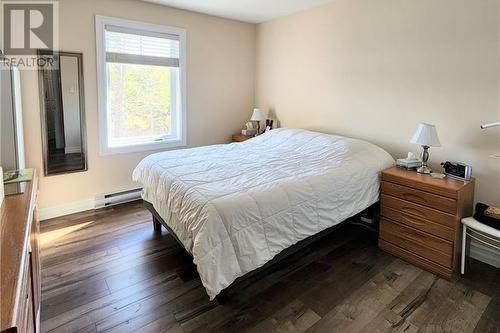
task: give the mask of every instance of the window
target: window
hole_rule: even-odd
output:
[[[98,16],[96,16],[96,27],[100,138],[101,154],[114,154],[174,147],[185,145],[185,50],[186,32],[182,29]]]

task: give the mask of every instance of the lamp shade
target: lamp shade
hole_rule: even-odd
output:
[[[262,121],[263,119],[262,113],[260,109],[259,108],[255,108],[254,107],[252,116],[250,120],[253,121]]]
[[[424,123],[420,123],[418,128],[416,132],[409,142],[420,145],[424,146],[435,147],[440,147],[441,145],[437,134],[436,127],[433,125]]]

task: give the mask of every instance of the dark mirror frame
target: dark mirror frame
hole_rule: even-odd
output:
[[[44,83],[42,71],[43,71],[42,67],[38,68],[38,79],[40,106],[41,125],[42,145],[42,149],[44,168],[44,176],[49,176],[88,171],[87,150],[85,111],[85,102],[83,70],[83,53],[45,50],[37,50],[38,56],[49,56],[53,55],[58,56],[63,56],[76,57],[78,60],[78,74],[80,118],[80,130],[82,162],[83,162],[82,168],[65,171],[49,172],[48,165],[48,140],[46,118],[46,110],[44,93]]]

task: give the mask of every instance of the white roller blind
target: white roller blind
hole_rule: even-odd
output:
[[[120,27],[106,25],[105,29],[106,49],[106,62],[112,62],[175,67],[179,67],[179,37],[175,35],[158,33],[127,29]]]

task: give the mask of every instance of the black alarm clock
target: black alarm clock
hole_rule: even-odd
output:
[[[453,162],[448,161],[441,163],[441,164],[444,169],[445,173],[449,176],[460,179],[461,180],[470,180],[471,176],[471,172],[472,170],[471,166],[458,162]]]

